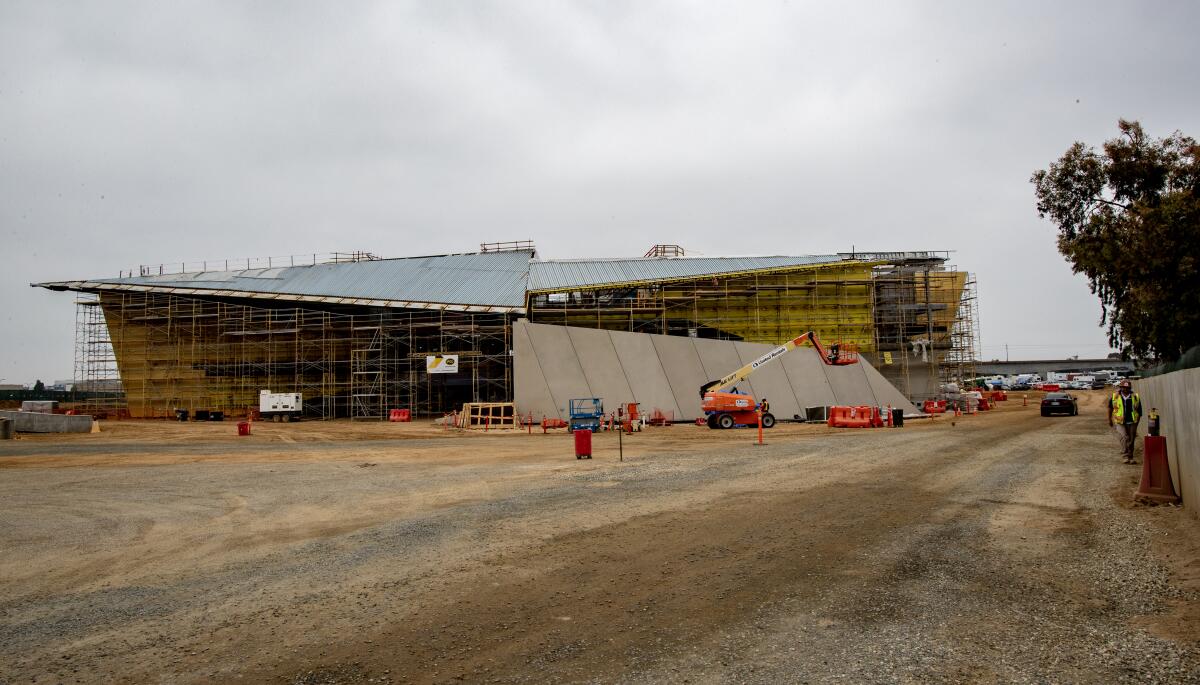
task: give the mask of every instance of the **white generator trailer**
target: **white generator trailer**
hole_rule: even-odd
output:
[[[287,422],[301,417],[303,408],[302,393],[273,393],[268,390],[261,390],[259,412],[262,419],[278,422]]]

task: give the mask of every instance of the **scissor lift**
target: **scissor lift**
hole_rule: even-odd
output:
[[[568,412],[569,416],[569,428],[572,432],[579,429],[584,429],[596,432],[600,431],[602,417],[604,412],[602,398],[581,398],[569,400]]]

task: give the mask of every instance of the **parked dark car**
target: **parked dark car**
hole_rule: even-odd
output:
[[[1041,415],[1045,417],[1054,414],[1064,414],[1074,416],[1078,414],[1078,410],[1076,398],[1067,393],[1061,392],[1050,392],[1045,395],[1041,402]]]
[[[1105,381],[1101,380],[1096,380],[1091,384],[1090,389],[1096,390],[1105,389],[1106,385]]]

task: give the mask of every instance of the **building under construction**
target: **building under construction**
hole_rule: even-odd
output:
[[[935,393],[938,380],[971,376],[977,340],[974,282],[969,274],[955,269],[944,252],[861,252],[814,256],[694,257],[673,246],[657,246],[638,259],[540,260],[531,242],[484,244],[477,253],[391,259],[358,253],[147,267],[116,277],[34,284],[54,290],[77,292],[76,386],[82,389],[112,388],[118,381],[124,397],[112,396],[100,410],[128,412],[133,417],[170,417],[176,409],[202,409],[238,415],[257,405],[260,389],[304,393],[306,414],[315,418],[383,419],[389,408],[408,407],[417,415],[438,415],[470,402],[513,401],[513,325],[519,318],[535,324],[774,344],[814,329],[825,342],[854,346],[902,393],[916,402]],[[430,364],[453,358],[453,373],[439,373]]]

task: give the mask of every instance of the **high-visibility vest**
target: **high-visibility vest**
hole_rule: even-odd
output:
[[[1111,403],[1113,420],[1117,423],[1124,423],[1124,402],[1119,392],[1117,392],[1112,395]],[[1138,423],[1141,415],[1141,409],[1140,396],[1136,393],[1131,393],[1131,423]]]

